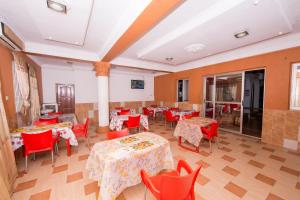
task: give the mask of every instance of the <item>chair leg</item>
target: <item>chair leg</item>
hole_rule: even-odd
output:
[[[36,156],[35,155],[37,154],[33,153],[33,160],[35,161],[36,160]]]
[[[212,139],[209,139],[210,151],[211,154],[212,152],[212,143],[211,145],[212,141],[211,143]]]
[[[219,140],[217,135],[216,140],[217,147],[219,150]]]
[[[25,156],[25,170],[27,174],[28,171],[28,156],[29,155]]]
[[[147,187],[145,186],[144,199],[145,200],[147,199]]]
[[[52,149],[51,153],[52,165],[52,167],[54,167],[54,153]]]
[[[89,136],[87,136],[87,144],[89,149],[90,149],[90,145]]]

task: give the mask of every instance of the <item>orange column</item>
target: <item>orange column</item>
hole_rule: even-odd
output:
[[[94,65],[97,78],[98,92],[98,120],[99,118],[98,126],[96,130],[96,132],[101,133],[105,133],[109,131],[109,91],[108,80],[109,70],[111,65],[107,62],[95,62]]]

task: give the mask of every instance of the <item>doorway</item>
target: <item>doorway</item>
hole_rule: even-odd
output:
[[[56,84],[56,98],[58,106],[58,111],[64,113],[75,113],[75,88],[74,84]]]
[[[259,69],[261,70],[246,71],[209,76],[204,78],[204,116],[210,118],[216,119],[219,123],[220,128],[225,129],[223,130],[261,138],[262,124],[262,119],[264,99],[264,77],[265,73],[264,69]]]
[[[264,100],[264,82],[265,72],[263,68],[262,70],[248,71],[245,72],[244,87],[243,111],[243,126],[242,133],[248,135],[256,137],[261,137],[262,125],[263,108]]]
[[[185,79],[186,80],[178,80],[177,85],[177,102],[183,102],[188,101],[189,91],[189,80]]]

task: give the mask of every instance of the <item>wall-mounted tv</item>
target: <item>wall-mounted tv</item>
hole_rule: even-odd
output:
[[[144,89],[144,80],[131,80],[131,89]]]

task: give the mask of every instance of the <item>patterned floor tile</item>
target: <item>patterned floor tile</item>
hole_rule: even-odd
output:
[[[270,193],[267,197],[266,200],[284,200],[284,199],[274,194]]]
[[[300,190],[300,182],[297,182],[295,188],[299,190]]]
[[[262,151],[263,150],[271,152],[275,152],[275,149],[267,147],[262,147]]]
[[[240,173],[241,172],[231,167],[227,166],[226,165],[223,169],[223,171],[233,176],[238,176]]]
[[[269,185],[274,186],[274,185],[276,182],[276,180],[272,178],[267,176],[260,173],[259,173],[255,176],[255,180],[256,179],[260,181]]]
[[[286,159],[282,157],[274,155],[270,155],[269,158],[270,158],[277,161],[281,162],[285,162]]]
[[[32,188],[36,185],[37,179],[32,179],[34,180],[31,180],[24,182],[18,184],[14,191],[17,192],[18,192],[28,189]]]
[[[249,160],[248,164],[249,164],[258,168],[262,169],[266,166],[264,164],[254,160]]]
[[[68,164],[63,164],[65,165],[61,165],[53,168],[53,173],[52,171],[53,174],[65,171],[68,169]]]
[[[292,169],[288,167],[284,166],[283,166],[279,169],[282,171],[295,176],[299,177],[300,175],[300,171]]]
[[[251,146],[243,143],[239,145],[242,147],[247,148],[251,148]]]
[[[88,195],[92,193],[98,193],[99,191],[98,182],[96,181],[94,181],[90,183],[85,185],[84,186],[85,195]]]
[[[224,186],[225,189],[232,193],[241,198],[246,194],[247,190],[238,185],[231,182],[228,183],[228,184]]]
[[[244,151],[243,152],[243,153],[249,156],[253,156],[252,157],[256,156],[256,153],[246,150]]]
[[[230,156],[226,155],[225,155],[221,158],[229,162],[232,162],[236,160],[236,159]]]
[[[83,178],[83,173],[82,172],[78,172],[67,176],[67,183],[69,183],[79,180]]]
[[[51,189],[47,190],[31,195],[29,200],[48,200],[50,197],[51,193]]]
[[[80,161],[87,160],[89,155],[90,154],[84,154],[86,155],[82,155],[78,156],[78,160]]]
[[[211,165],[210,164],[202,160],[198,161],[195,163],[198,165],[202,165],[202,168],[206,169],[207,168]]]
[[[233,150],[229,148],[224,146],[225,147],[220,147],[219,149],[225,152],[231,152]]]
[[[210,179],[205,176],[201,174],[201,171],[197,178],[196,182],[203,186],[207,184],[210,180]]]

